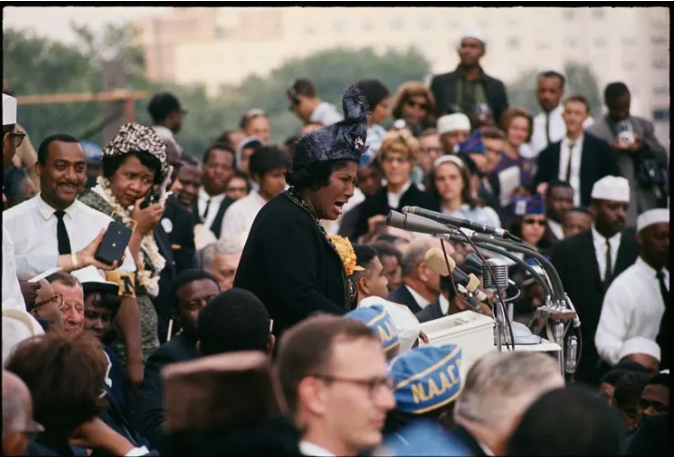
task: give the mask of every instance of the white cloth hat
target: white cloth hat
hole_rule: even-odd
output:
[[[670,223],[670,218],[669,209],[663,208],[649,210],[639,215],[637,219],[637,232],[651,225],[659,223]]]
[[[461,130],[469,131],[471,130],[469,118],[465,114],[461,113],[455,113],[447,115],[440,117],[437,121],[437,126],[438,134],[441,135],[445,133]]]
[[[17,102],[16,98],[5,94],[3,94],[3,103],[2,112],[3,122],[3,126],[17,124]]]
[[[441,165],[448,162],[454,163],[456,165],[460,168],[463,169],[465,165],[463,161],[457,156],[453,155],[442,155],[436,159],[433,165],[433,168],[436,169]]]
[[[632,354],[645,354],[655,358],[660,362],[661,356],[661,350],[658,344],[654,341],[644,337],[635,337],[625,341],[619,351],[619,360],[621,360],[625,357]]]
[[[44,334],[44,331],[38,322],[28,313],[24,311],[16,309],[6,309],[2,311],[2,361],[3,367],[17,345],[23,341],[34,336]]]
[[[611,176],[606,176],[594,183],[591,195],[592,199],[617,201],[629,203],[630,199],[630,187],[629,182],[625,177]]]
[[[478,40],[482,42],[486,47],[486,37],[483,31],[476,27],[465,29],[461,35],[461,41],[465,38],[473,38]]]
[[[406,306],[398,304],[380,297],[372,297],[365,298],[359,303],[358,307],[368,307],[376,305],[380,305],[384,307],[389,314],[398,333],[400,341],[400,353],[410,350],[419,337],[420,331],[420,324],[418,320],[410,310]]]

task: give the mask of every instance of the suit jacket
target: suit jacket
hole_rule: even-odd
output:
[[[163,224],[159,223],[154,231],[154,238],[160,253],[166,261],[165,266],[160,275],[159,286],[159,294],[152,299],[158,318],[158,335],[160,343],[165,343],[169,323],[174,306],[174,298],[172,292],[173,281],[177,275],[176,265],[173,256],[169,234],[166,233]]]
[[[605,290],[599,271],[592,235],[593,230],[589,229],[563,240],[553,247],[551,261],[558,273],[565,289],[575,308],[581,321],[582,351],[580,364],[576,371],[576,379],[595,386],[598,381],[598,369],[599,360],[594,341],[596,330],[601,312]],[[636,261],[638,254],[638,247],[633,233],[629,231],[623,232],[611,281]]]
[[[400,211],[403,206],[417,206],[434,211],[440,211],[439,202],[430,194],[422,191],[416,186],[413,183],[406,192],[401,196],[398,208],[391,208],[388,203],[387,187],[385,186],[372,196],[367,197],[365,201],[358,205],[359,211],[358,219],[355,232],[353,235],[356,239],[368,232],[368,219],[376,215],[387,215],[390,210]]]
[[[163,401],[163,388],[160,373],[163,368],[169,364],[193,360],[199,356],[196,350],[196,339],[188,336],[185,332],[181,332],[154,352],[148,359],[145,366],[145,376],[136,401],[133,422],[138,433],[149,441],[151,446],[156,449],[160,443],[163,431],[162,430],[165,418],[165,411]]]
[[[583,138],[580,172],[580,197],[582,205],[589,206],[591,198],[592,187],[596,181],[608,175],[617,176],[621,174],[618,167],[615,154],[610,146],[606,142],[591,134],[586,133]],[[542,182],[548,183],[558,178],[560,163],[561,147],[562,141],[550,144],[541,152],[538,159],[538,168],[534,181],[534,190]]]
[[[166,226],[173,228],[168,233],[171,248],[177,273],[196,267],[196,261],[194,235],[194,226],[196,222],[190,210],[182,206],[174,196],[167,198],[164,214],[162,220],[162,225],[164,224],[163,219],[168,219],[171,224]]]
[[[420,311],[415,314],[420,323],[431,321],[445,316],[442,311],[440,304],[440,298],[438,297],[435,301]]]
[[[485,456],[487,455],[482,448],[475,438],[461,425],[456,425],[449,433],[453,439],[464,445],[470,452],[464,455],[479,456]]]
[[[430,87],[436,102],[436,110],[435,114],[437,118],[449,113],[449,107],[457,102],[457,83],[459,76],[458,67],[455,71],[434,76],[431,82]],[[495,124],[499,125],[502,114],[509,106],[506,89],[502,81],[492,77],[483,73],[485,92],[487,103],[492,111]]]
[[[412,295],[407,288],[405,284],[402,285],[390,292],[387,297],[387,300],[393,301],[393,302],[407,306],[415,315],[423,310],[417,303],[415,299]]]
[[[663,168],[668,169],[668,158],[664,148],[656,139],[652,122],[640,117],[630,116],[629,120],[633,127],[634,133],[642,139],[642,149],[636,153],[616,151],[616,159],[621,175],[630,180],[630,203],[626,217],[626,227],[635,227],[637,216],[643,212],[658,207],[658,200],[652,188],[646,187],[638,180],[639,164],[638,158],[642,155],[655,159]],[[586,129],[586,132],[597,136],[612,145],[616,136],[614,123],[606,116]]]
[[[226,211],[229,207],[234,201],[234,200],[226,196],[222,201],[219,207],[215,217],[211,225],[210,229],[217,239],[220,239],[223,219]],[[200,219],[198,204],[195,200],[192,209],[195,221],[199,221]]]

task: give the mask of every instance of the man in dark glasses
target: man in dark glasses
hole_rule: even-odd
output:
[[[324,101],[319,97],[314,83],[308,78],[297,78],[291,82],[287,90],[287,95],[289,104],[288,109],[296,115],[305,125],[313,123],[319,124],[326,126],[341,121],[343,118],[335,106]]]

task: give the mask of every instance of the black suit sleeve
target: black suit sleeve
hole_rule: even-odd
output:
[[[602,158],[600,161],[601,171],[599,178],[600,179],[606,176],[622,176],[617,161],[616,154],[612,147],[603,141],[599,140],[596,147],[599,151]]]
[[[552,251],[550,260],[557,272],[563,285],[565,284],[567,253],[568,249],[567,242],[562,241],[554,245]]]
[[[163,395],[161,378],[160,373],[162,368],[175,361],[160,349],[148,358],[145,368],[144,380],[137,397],[135,406],[134,419],[134,426],[140,435],[146,438],[150,443],[151,447],[155,448],[159,445],[162,435],[162,430],[165,419],[165,411],[163,401]]]
[[[183,219],[181,217],[179,230],[180,240],[180,249],[172,249],[176,267],[177,273],[196,267],[196,249],[194,239],[194,226],[193,219],[186,212]]]
[[[441,78],[433,77],[430,84],[430,89],[432,93],[435,100],[435,117],[437,118],[441,117],[444,113],[446,109],[444,105],[444,92],[441,86],[442,82]]]
[[[500,87],[498,91],[502,94],[501,107],[500,113],[498,115],[498,119],[494,119],[498,126],[499,125],[500,125],[503,112],[508,109],[509,105],[508,97],[506,88],[503,82],[499,80],[497,80]]]
[[[534,189],[541,183],[546,183],[551,181],[550,176],[549,151],[550,145],[541,151],[538,157],[538,165],[536,173],[534,179],[533,183]]]

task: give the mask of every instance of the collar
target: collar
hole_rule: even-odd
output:
[[[606,238],[599,233],[596,229],[594,224],[592,224],[591,229],[594,243],[599,242],[605,245]],[[608,239],[610,244],[613,246],[615,244],[619,245],[621,240],[621,233],[619,232],[612,237]]]
[[[222,201],[226,196],[225,192],[216,196],[211,196],[206,192],[204,186],[200,187],[198,195],[198,199],[207,201],[211,199],[211,203],[218,203]]]
[[[651,266],[640,256],[639,256],[635,262],[635,266],[643,271],[650,277],[655,278],[658,272]],[[669,273],[666,267],[662,269],[666,278]]]
[[[446,316],[448,313],[450,304],[447,298],[442,294],[440,294],[439,297],[439,303],[443,316]]]
[[[153,128],[158,135],[159,137],[164,136],[169,138],[173,138],[174,137],[173,132],[169,129],[163,126],[159,125],[154,125]]]
[[[267,203],[267,199],[266,201],[256,190],[251,190],[248,196],[250,199],[255,201],[263,205]]]
[[[415,300],[418,305],[422,308],[423,308],[427,307],[430,303],[429,301],[424,298],[417,292],[412,288],[409,285],[405,284],[406,289],[408,290]]]
[[[479,73],[477,78],[470,82],[477,81],[484,81],[484,78],[486,74],[481,66],[482,65],[478,65]],[[464,76],[462,72],[461,71],[461,64],[457,65],[455,72],[456,71],[458,74],[459,78],[460,78],[465,81],[468,81]]]
[[[563,239],[564,238],[563,231],[563,225],[553,220],[549,217],[548,216],[547,221],[547,222],[551,230],[555,236],[559,239]]]
[[[487,456],[493,456],[495,455],[487,445],[483,443],[479,440],[475,438],[475,440],[476,442]]]
[[[574,147],[576,147],[583,143],[584,139],[584,134],[580,134],[582,135],[574,142],[573,141]],[[572,144],[570,140],[565,136],[562,141],[562,145],[565,146]]]
[[[42,199],[41,194],[35,197],[37,200],[37,206],[40,213],[44,220],[49,220],[54,214],[56,210],[47,203]],[[74,211],[78,202],[76,199],[69,207],[64,210],[67,215],[72,219],[74,219]]]
[[[548,113],[544,113],[543,112],[544,116],[547,114],[551,117],[560,116],[563,112],[563,106],[561,102],[559,105]]]
[[[395,195],[396,196],[400,197],[410,188],[412,184],[411,180],[408,180],[407,182],[402,188],[399,192],[395,193],[388,190],[388,186],[387,189],[387,194]]]
[[[320,446],[314,443],[302,440],[299,444],[300,451],[303,455],[310,456],[333,457],[335,456],[335,454]]]
[[[318,104],[310,116],[310,120],[313,122],[320,122],[321,116],[325,113],[331,111],[338,111],[331,104],[325,101]]]

